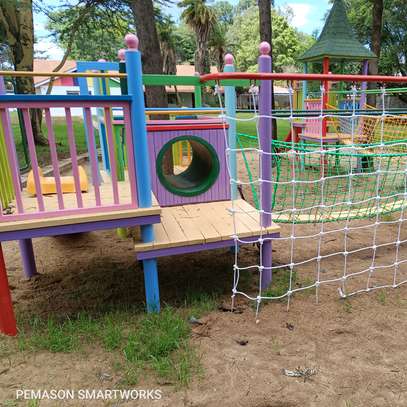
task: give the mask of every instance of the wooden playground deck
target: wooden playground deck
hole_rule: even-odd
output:
[[[144,217],[160,217],[161,209],[154,195],[152,196],[153,204],[152,208],[135,208],[116,210],[111,209],[114,203],[113,200],[112,185],[107,176],[102,172],[102,177],[103,181],[99,187],[101,199],[104,205],[108,205],[105,211],[82,213],[67,213],[61,212],[61,216],[48,217],[25,220],[10,221],[0,222],[0,234],[4,232],[43,228],[56,227],[86,223],[97,222],[107,222]],[[38,212],[37,202],[37,198],[28,194],[24,188],[22,195],[24,210],[26,214]],[[118,183],[118,190],[121,202],[131,202],[131,190],[129,186],[129,182],[126,177],[126,180]],[[58,211],[58,198],[56,194],[44,195],[44,204],[47,211]],[[95,197],[93,188],[90,184],[89,191],[81,194],[84,208],[95,207]],[[77,198],[75,193],[63,194],[65,208],[77,208]],[[13,213],[14,215],[16,203],[12,202]]]
[[[193,204],[162,208],[160,223],[154,225],[155,241],[150,243],[135,242],[135,250],[139,259],[143,259],[174,254],[193,252],[214,248],[233,246],[234,242],[232,237],[235,232],[231,210],[232,204],[231,200],[198,204]],[[259,235],[278,235],[280,227],[274,224],[262,230],[259,221],[259,213],[246,201],[239,199],[234,202],[234,209],[241,212],[236,213],[236,233],[240,238],[248,241],[257,239]]]

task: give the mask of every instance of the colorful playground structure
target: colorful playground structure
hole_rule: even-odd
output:
[[[52,76],[52,73],[0,72],[0,242],[18,240],[26,278],[37,275],[32,238],[120,228],[140,228],[140,241],[134,241],[135,255],[143,264],[147,310],[159,312],[160,306],[157,261],[159,257],[233,247],[236,257],[239,245],[258,243],[260,248],[260,286],[265,289],[272,280],[272,241],[281,237],[279,223],[320,223],[375,217],[404,209],[406,205],[407,139],[407,117],[382,105],[376,108],[366,107],[366,82],[407,83],[407,77],[367,77],[367,63],[374,55],[356,45],[342,26],[341,35],[358,55],[347,55],[347,59],[363,60],[363,75],[329,74],[329,58],[344,59],[343,48],[325,48],[343,20],[342,1],[336,0],[317,45],[303,56],[303,61],[323,60],[323,74],[271,74],[270,45],[265,43],[260,44],[259,73],[235,73],[232,55],[226,54],[224,72],[201,76],[143,75],[137,36],[128,34],[125,40],[128,49],[119,51],[119,62],[78,62],[78,72],[63,74],[79,78],[80,96],[5,95],[2,77],[17,75]],[[145,107],[143,86],[194,84],[197,104],[195,108],[163,109]],[[259,86],[258,109],[253,119],[257,122],[257,135],[237,134],[236,86],[247,87],[254,83]],[[52,175],[45,178],[39,164],[30,119],[30,109],[42,109],[45,121]],[[0,245],[0,332],[16,336],[17,331],[4,259]],[[55,130],[56,118],[51,115],[54,108],[64,109],[65,136],[68,140],[71,169],[69,176],[61,173]],[[21,112],[31,167],[26,187],[23,182],[15,146],[16,109]],[[286,80],[290,85],[290,111],[272,111],[271,88],[275,80]],[[88,156],[86,164],[79,165],[73,108],[83,110],[83,117],[79,121],[85,132]],[[275,140],[272,133],[272,117],[290,122],[290,132],[285,141]],[[219,108],[202,107],[201,86],[213,86],[219,98]],[[121,95],[111,95],[108,84],[110,77],[120,81]],[[308,98],[307,85],[315,82],[321,85],[319,97]],[[333,100],[328,91],[332,82],[340,84],[356,84],[338,90]],[[237,292],[239,267],[235,261],[234,296]],[[302,101],[294,91],[295,83],[302,83]],[[93,81],[94,95],[89,95],[89,80]],[[157,114],[166,115],[168,119],[154,119]],[[293,259],[289,264],[292,273]]]
[[[227,160],[228,142],[224,137],[233,128],[222,117],[206,118],[205,113],[219,113],[222,109],[198,109],[188,112],[200,117],[174,120],[146,120],[143,85],[150,78],[142,75],[140,54],[135,36],[129,34],[126,38],[125,66],[127,74],[119,73],[119,64],[115,64],[116,72],[81,72],[74,74],[80,78],[91,77],[102,81],[112,75],[126,80],[127,93],[121,96],[85,94],[74,96],[1,95],[0,99],[1,141],[5,146],[1,163],[6,170],[4,179],[12,186],[11,193],[2,195],[0,218],[0,241],[19,240],[25,274],[29,278],[37,274],[31,238],[109,229],[140,226],[142,241],[134,243],[137,258],[143,261],[147,309],[152,312],[160,309],[157,267],[157,257],[233,246],[233,220],[229,210],[231,194],[237,195],[236,188],[230,188],[229,170],[236,166],[232,153]],[[29,109],[43,109],[49,144],[49,150],[53,172],[52,177],[43,177],[38,161],[29,115]],[[32,167],[26,187],[22,187],[13,134],[15,109],[21,109]],[[68,140],[72,175],[66,177],[60,172],[53,118],[51,112],[54,107],[65,109],[66,136]],[[17,333],[4,262],[1,256],[0,269],[0,332],[13,335]],[[82,108],[89,155],[87,169],[79,166],[71,108]],[[256,240],[263,229],[255,217],[243,216],[239,221],[239,232],[249,240]],[[269,222],[265,226],[266,236],[277,236],[279,227]],[[234,87],[230,86],[224,89],[229,98],[235,98]],[[237,198],[236,203],[249,210],[254,209],[246,202]],[[175,77],[159,77],[158,82],[180,81]],[[226,69],[232,70],[232,58],[228,55]],[[187,78],[200,86],[199,77]],[[185,115],[185,110],[179,109],[177,116]],[[102,159],[99,162],[99,145]],[[106,70],[102,63],[100,71]]]

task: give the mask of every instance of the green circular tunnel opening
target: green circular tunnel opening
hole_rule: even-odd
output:
[[[171,140],[162,147],[157,157],[156,164],[158,177],[162,185],[169,191],[177,195],[184,196],[197,196],[207,191],[216,181],[218,177],[220,165],[217,153],[213,146],[205,140],[196,136],[180,136]]]

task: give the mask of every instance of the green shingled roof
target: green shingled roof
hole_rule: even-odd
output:
[[[375,54],[360,43],[355,36],[352,28],[347,17],[346,10],[342,0],[335,0],[324,27],[316,43],[302,55],[300,56],[299,60],[304,62],[309,61],[321,61],[325,56],[331,59],[342,60],[347,59],[356,61],[376,58]]]

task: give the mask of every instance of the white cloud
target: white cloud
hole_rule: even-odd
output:
[[[38,43],[35,44],[34,48],[36,52],[44,52],[44,54],[40,56],[44,57],[47,57],[47,59],[56,60],[61,60],[63,56],[64,52],[63,50],[54,43],[47,39],[39,39]]]
[[[310,21],[311,14],[312,10],[313,7],[309,4],[299,3],[288,3],[287,6],[292,10],[293,14],[292,23],[295,27],[300,29],[306,26]]]

